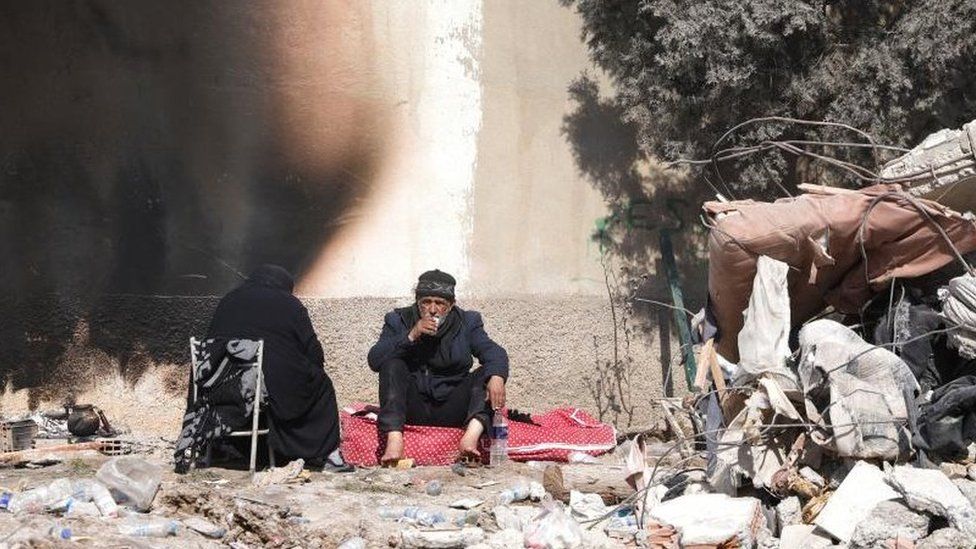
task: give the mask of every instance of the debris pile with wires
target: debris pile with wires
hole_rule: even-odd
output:
[[[640,542],[653,547],[976,547],[976,278],[970,261],[976,256],[976,223],[970,210],[976,203],[976,120],[956,131],[941,131],[876,171],[811,152],[799,141],[722,149],[703,163],[717,168],[722,162],[773,149],[808,157],[845,171],[867,186],[855,189],[799,184],[802,194],[770,202],[718,199],[703,206],[708,229],[708,298],[705,308],[690,321],[694,358],[685,362],[692,394],[683,407],[696,431],[674,442],[674,451],[685,456],[675,469],[648,468],[638,440],[627,467]],[[704,457],[704,468],[687,467]]]

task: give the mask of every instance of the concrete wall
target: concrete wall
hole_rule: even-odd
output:
[[[299,289],[314,315],[342,401],[372,400],[374,379],[363,367],[364,353],[377,335],[383,311],[408,300],[417,274],[434,266],[457,275],[462,302],[483,310],[492,333],[513,353],[512,405],[536,409],[568,402],[582,404],[612,420],[642,422],[627,413],[629,386],[640,391],[638,417],[661,382],[659,361],[669,356],[669,335],[651,337],[635,324],[628,366],[606,365],[613,330],[598,252],[588,239],[595,220],[604,214],[602,199],[578,173],[561,127],[570,107],[565,88],[588,65],[576,15],[554,1],[474,0],[300,0],[233,3],[75,0],[0,5],[0,279],[8,286],[0,297],[0,374],[6,387],[0,405],[4,410],[53,405],[67,397],[93,401],[141,428],[174,431],[177,424],[184,383],[186,338],[202,333],[216,300],[257,264],[274,261],[301,275]]]

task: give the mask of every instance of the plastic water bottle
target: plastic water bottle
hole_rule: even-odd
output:
[[[55,523],[49,528],[47,533],[48,537],[61,540],[70,540],[72,536],[72,532],[70,528],[60,525],[62,524]]]
[[[179,524],[177,521],[165,519],[143,519],[136,517],[136,518],[119,525],[118,530],[120,534],[133,537],[165,537],[178,534]]]
[[[119,508],[108,489],[103,485],[96,481],[89,479],[83,479],[73,482],[73,488],[74,492],[72,497],[76,500],[83,501],[90,501],[94,503],[102,516],[117,517],[119,513]]]
[[[7,510],[14,495],[13,493],[4,491],[5,492],[0,492],[0,509]]]
[[[490,458],[489,462],[491,466],[497,466],[506,462],[508,458],[508,423],[502,410],[495,410],[493,418],[491,432]]]
[[[17,513],[25,512],[30,513],[34,513],[43,511],[50,498],[49,495],[49,490],[47,486],[42,486],[34,489],[12,495],[7,507],[10,512]]]
[[[402,509],[391,508],[387,507],[381,507],[379,513],[381,517],[391,519],[408,519],[422,526],[433,526],[433,525],[446,522],[446,518],[443,513],[429,510],[414,506],[410,506]]]

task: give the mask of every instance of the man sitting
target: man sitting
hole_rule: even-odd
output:
[[[380,339],[368,352],[368,365],[379,374],[379,397],[381,409],[378,418],[379,431],[386,434],[386,447],[380,463],[389,464],[404,458],[403,424],[460,427],[466,428],[459,445],[461,457],[479,457],[478,439],[490,425],[490,413],[504,406],[509,364],[506,351],[488,337],[480,313],[455,307],[455,279],[447,273],[435,270],[422,273],[417,283],[415,304],[386,313]],[[474,369],[472,355],[478,359],[482,367]]]

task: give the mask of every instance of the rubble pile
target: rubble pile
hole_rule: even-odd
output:
[[[660,487],[674,482],[675,472],[648,471],[640,455],[631,466],[637,493],[644,493],[636,512],[644,533],[663,526],[674,530],[673,536],[647,542],[653,547],[950,547],[976,547],[976,485],[968,476],[976,459],[976,282],[970,259],[976,256],[976,224],[971,213],[960,214],[931,199],[928,187],[883,183],[855,191],[804,185],[805,194],[771,203],[747,201],[705,203],[704,209],[709,222],[709,300],[693,325],[696,349],[695,393],[684,406],[695,427],[696,448],[705,458],[706,482],[661,492]],[[971,162],[971,125],[964,131],[940,136],[940,155],[962,137]],[[917,149],[889,168],[925,165],[925,153]],[[972,174],[964,169],[956,174],[965,183]]]

